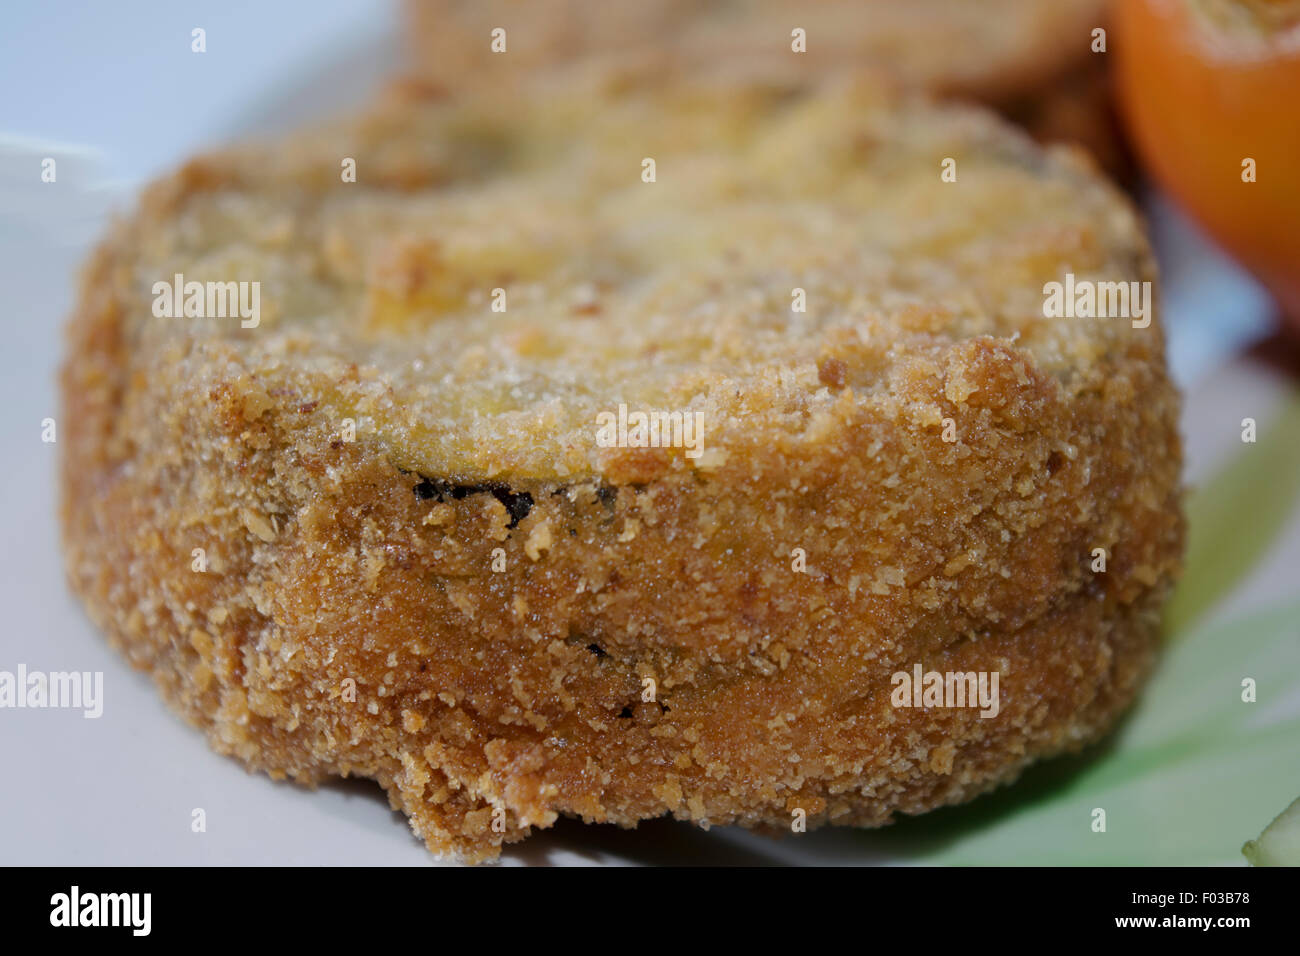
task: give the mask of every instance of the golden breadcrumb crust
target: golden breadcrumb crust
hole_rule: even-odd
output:
[[[903,100],[868,83],[827,88],[711,85],[693,78],[625,95],[428,99],[409,89],[348,124],[197,159],[152,186],[86,265],[63,373],[62,509],[69,578],[98,626],[224,754],[302,783],[345,774],[377,779],[433,851],[481,861],[562,814],[623,825],[664,814],[699,823],[786,828],[801,808],[810,822],[871,826],[970,798],[1017,776],[1028,763],[1094,741],[1132,699],[1154,656],[1159,612],[1182,552],[1176,394],[1166,376],[1159,321],[1043,318],[1043,284],[1063,278],[1154,281],[1154,264],[1133,209],[1071,152],[1042,149],[983,111]],[[151,288],[179,272],[188,280],[261,282],[261,324],[244,329],[237,318],[155,318]],[[1000,712],[891,706],[891,673],[923,669],[1000,673]],[[701,413],[703,449],[600,447],[595,417],[620,405]],[[339,176],[344,159],[356,160],[357,182]]]

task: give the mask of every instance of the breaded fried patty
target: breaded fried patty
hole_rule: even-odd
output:
[[[867,73],[910,90],[982,100],[1030,130],[1039,140],[1083,145],[1111,173],[1127,174],[1127,156],[1110,102],[1106,55],[1094,51],[1094,30],[1106,27],[1105,0],[745,0],[642,0],[610,3],[597,0],[406,0],[408,28],[405,35],[420,74],[442,90],[459,91],[493,84],[526,89],[551,71],[614,71],[623,85],[656,83],[665,70],[687,70],[698,74],[723,73],[785,82],[812,81],[843,73]],[[797,28],[804,53],[794,52]]]
[[[1153,659],[1159,614],[1182,551],[1176,394],[1166,376],[1159,320],[1043,317],[1045,283],[1154,281],[1148,246],[1131,206],[1069,151],[1046,151],[983,110],[921,103],[864,83],[819,89],[664,80],[655,88],[610,100],[552,90],[544,99],[396,97],[349,124],[197,159],[150,188],[134,215],[117,224],[86,268],[63,374],[62,505],[69,577],[95,621],[218,751],[303,783],[344,774],[376,779],[433,851],[479,861],[564,815],[623,825],[666,814],[702,825],[874,825],[968,799],[1016,777],[1029,763],[1094,741],[1132,699]],[[260,282],[259,315],[185,316],[166,290],[179,283]],[[992,708],[898,697],[899,673],[997,675]],[[631,415],[679,415],[652,443]]]

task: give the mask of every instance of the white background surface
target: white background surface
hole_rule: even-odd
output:
[[[53,377],[59,354],[59,329],[72,303],[75,269],[112,209],[128,206],[134,186],[195,151],[244,133],[271,131],[364,99],[395,56],[395,12],[384,5],[353,0],[316,0],[310,4],[152,1],[12,4],[6,7],[0,42],[0,263],[6,336],[0,359],[0,449],[4,450],[0,512],[0,669],[103,671],[105,684],[104,715],[92,721],[73,710],[0,710],[0,863],[123,864],[327,863],[428,865],[433,861],[375,786],[360,781],[330,785],[314,794],[243,771],[238,763],[211,753],[200,736],[165,709],[147,677],[130,671],[91,627],[63,584],[54,509],[55,446],[40,442],[40,421],[57,415]],[[507,853],[506,863],[638,862],[756,862],[777,858],[850,862],[876,862],[869,841],[843,841],[831,830],[776,844],[754,836],[655,822],[633,833],[567,823]],[[1184,382],[1209,373],[1230,344],[1256,335],[1265,314],[1257,290],[1176,223],[1161,220],[1159,234],[1169,262],[1166,295],[1176,365]],[[46,154],[59,158],[58,183],[41,184],[38,160]],[[1193,471],[1203,471],[1216,449],[1192,442]],[[206,28],[208,53],[190,53],[190,29]],[[191,810],[206,810],[207,833],[191,833]],[[1194,400],[1188,415],[1224,414]],[[1250,402],[1250,389],[1269,386],[1248,382],[1234,392]],[[1286,598],[1285,580],[1261,586]]]

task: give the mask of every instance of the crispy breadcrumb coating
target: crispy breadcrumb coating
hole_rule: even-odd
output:
[[[1030,762],[1095,741],[1131,700],[1154,658],[1159,610],[1177,570],[1182,541],[1177,396],[1166,375],[1159,321],[1043,318],[1044,285],[1067,274],[1098,281],[1154,281],[1154,265],[1134,210],[1071,152],[1045,151],[985,112],[906,99],[867,83],[823,89],[665,80],[653,91],[431,101],[409,90],[349,124],[196,159],[149,189],[135,214],[117,223],[86,268],[63,374],[63,516],[69,580],[108,637],[218,749],[262,771],[308,783],[336,774],[375,778],[433,851],[477,862],[562,815],[623,825],[665,814],[699,823],[787,828],[798,809],[809,822],[871,826],[970,798],[1016,777]],[[261,319],[155,317],[151,288],[179,273],[188,281],[260,281]],[[1001,710],[893,707],[891,673],[925,670],[998,672]],[[599,446],[595,416],[620,406],[701,413],[703,450]],[[356,183],[339,176],[345,158],[356,160]]]

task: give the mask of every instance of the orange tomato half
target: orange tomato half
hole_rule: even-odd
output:
[[[1121,109],[1148,172],[1270,289],[1287,315],[1300,324],[1300,3],[1295,0],[1116,0],[1113,11],[1113,42]]]

